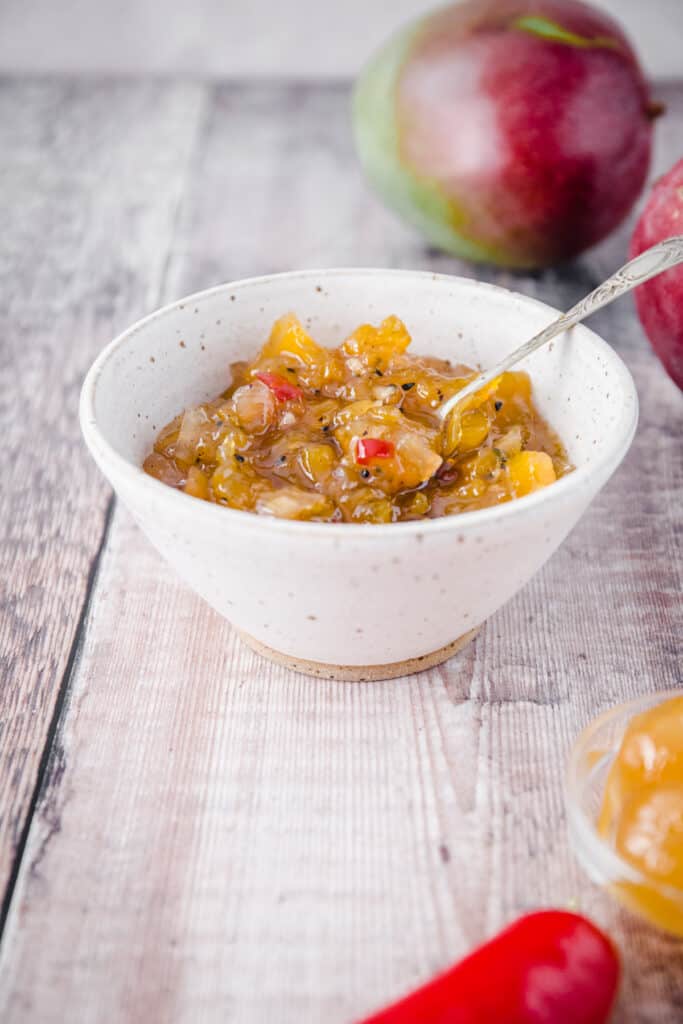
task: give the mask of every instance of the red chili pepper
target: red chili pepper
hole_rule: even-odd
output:
[[[385,440],[373,438],[362,438],[357,441],[356,450],[356,462],[362,465],[367,464],[371,459],[380,458],[391,458],[395,453],[395,446],[393,442]]]
[[[428,984],[389,1008],[367,1019],[364,1024],[519,1024],[605,1024],[613,1006],[619,982],[620,967],[618,955],[609,938],[587,919],[575,914],[559,911],[542,911],[525,916]]]
[[[269,372],[256,373],[256,378],[266,385],[274,394],[277,400],[283,402],[299,399],[303,396],[302,390],[277,374]]]

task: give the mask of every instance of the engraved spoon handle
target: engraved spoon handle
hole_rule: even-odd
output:
[[[563,332],[576,325],[588,316],[649,279],[683,262],[683,236],[674,236],[647,249],[623,266],[614,274],[539,333],[504,358],[492,368],[481,373],[462,389],[442,404],[438,411],[440,418],[445,419],[452,410],[468,397],[489,383],[502,373]]]

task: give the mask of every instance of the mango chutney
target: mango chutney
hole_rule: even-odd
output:
[[[362,325],[333,350],[316,343],[292,313],[275,322],[268,340],[254,361],[233,364],[230,383],[215,399],[186,410],[161,430],[144,464],[145,471],[165,483],[203,500],[267,516],[323,522],[383,523],[439,517],[500,504],[547,486],[572,468],[561,442],[534,406],[529,376],[523,372],[506,372],[443,424],[436,413],[440,405],[473,378],[475,369],[432,357],[406,355],[411,338],[403,322],[391,315],[378,326]]]
[[[666,700],[634,716],[629,723],[607,777],[597,829],[624,861],[631,865],[641,875],[638,883],[619,883],[618,892],[634,908],[667,930],[683,935],[683,695]],[[666,890],[679,894],[681,911],[676,912],[676,902],[662,897]]]

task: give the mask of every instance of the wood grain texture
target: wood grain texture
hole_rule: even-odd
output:
[[[196,128],[199,94],[195,88],[126,87],[4,82],[0,87],[0,424],[3,439],[2,482],[0,492],[0,893],[5,889],[36,783],[38,768],[81,615],[90,573],[103,532],[109,492],[82,448],[77,421],[78,393],[82,376],[97,351],[140,309],[152,309],[158,299],[185,169],[188,145]]]
[[[461,657],[418,677],[360,685],[319,681],[287,673],[243,649],[229,627],[178,582],[118,507],[114,515],[9,915],[0,964],[0,1018],[4,1024],[97,1020],[144,1021],[307,1024],[349,1022],[437,971],[516,914],[533,906],[573,902],[610,928],[624,951],[626,969],[619,1024],[672,1024],[683,1017],[683,978],[680,946],[654,934],[610,904],[580,873],[566,844],[561,782],[566,754],[578,730],[599,710],[629,697],[682,683],[680,518],[682,402],[649,350],[627,301],[602,312],[595,325],[618,347],[636,377],[643,407],[639,432],[625,464],[545,570],[489,623]],[[524,278],[466,266],[424,250],[418,239],[382,210],[360,181],[348,135],[345,89],[263,85],[211,89],[197,111],[195,141],[161,288],[167,298],[232,277],[298,266],[353,264],[420,266],[489,278],[566,307],[623,259],[629,225],[587,258],[563,270]],[[683,89],[668,89],[669,117],[662,128],[654,173],[673,161],[683,126]],[[159,88],[158,105],[168,102],[171,85]]]

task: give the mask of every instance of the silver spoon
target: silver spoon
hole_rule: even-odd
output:
[[[571,328],[596,311],[632,289],[683,261],[683,236],[674,236],[645,250],[623,266],[614,274],[539,333],[504,358],[493,367],[478,374],[471,382],[442,404],[438,410],[439,416],[444,422],[452,411],[467,399],[508,369],[565,331]]]

